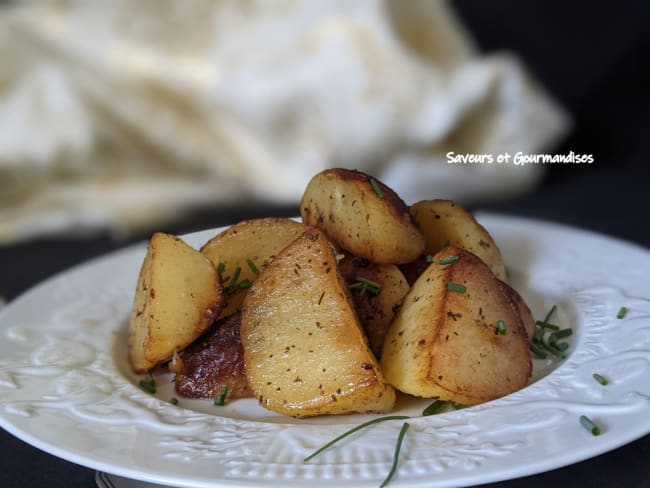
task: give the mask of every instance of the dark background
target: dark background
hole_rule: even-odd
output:
[[[595,161],[592,165],[549,166],[543,184],[532,193],[514,200],[480,205],[475,208],[560,222],[618,237],[650,249],[650,224],[648,200],[650,172],[646,154],[647,139],[650,134],[650,78],[646,67],[650,61],[650,2],[553,2],[481,1],[457,0],[452,3],[483,51],[509,50],[518,54],[536,77],[571,113],[575,123],[574,131],[557,147],[547,152],[593,154]],[[48,238],[29,243],[0,248],[0,295],[9,301],[41,280],[80,262],[148,237],[150,229],[126,239],[98,234],[81,238]],[[639,440],[596,458],[546,473],[487,486],[495,488],[534,488],[550,486],[609,487],[650,487],[650,435]],[[58,459],[34,449],[4,432],[0,432],[0,487],[94,488],[93,472]],[[156,229],[172,233],[181,233],[228,224],[244,218],[273,215],[297,215],[297,207],[253,207],[204,209],[187,218]]]

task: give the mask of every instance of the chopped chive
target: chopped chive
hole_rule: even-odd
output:
[[[255,275],[259,275],[260,273],[259,269],[257,267],[254,262],[250,259],[249,260],[248,258],[247,263],[248,266]]]
[[[609,382],[606,378],[601,375],[597,373],[595,373],[592,375],[595,381],[596,381],[603,386],[605,386],[609,384]]]
[[[169,402],[170,403],[174,405],[178,405],[179,403],[178,399],[176,397],[172,397]]]
[[[370,178],[369,181],[374,191],[380,199],[383,199],[383,193],[378,183],[374,178]]]
[[[546,329],[554,330],[555,331],[560,330],[560,326],[550,323],[543,321],[538,320],[536,323],[539,327]]]
[[[140,380],[139,385],[143,390],[149,393],[154,394],[156,391],[156,386],[155,381],[152,375],[148,373],[145,377]]]
[[[571,328],[566,328],[558,331],[553,332],[551,335],[556,336],[558,339],[567,337],[571,336],[573,332]]]
[[[455,255],[444,258],[443,258],[438,261],[439,264],[444,265],[452,263],[459,260],[461,256]]]
[[[446,240],[443,244],[442,247],[443,249],[449,247],[451,243],[450,244],[450,240]]]
[[[543,347],[554,355],[562,359],[563,359],[567,358],[563,351],[558,348],[548,344],[543,345],[545,346]]]
[[[228,294],[232,294],[239,290],[239,285],[237,282],[239,278],[241,271],[241,267],[237,266],[233,274],[232,278],[230,278],[228,287],[226,289],[226,293]]]
[[[350,290],[359,290],[359,293],[361,296],[365,295],[366,291],[370,294],[377,296],[381,289],[381,284],[371,280],[361,277],[356,277],[354,283],[350,285]]]
[[[549,340],[550,345],[558,350],[563,352],[567,350],[569,346],[569,344],[565,342],[557,342]]]
[[[379,417],[363,423],[358,425],[338,436],[333,439],[325,444],[323,446],[306,457],[303,461],[306,462],[312,459],[316,456],[324,451],[339,441],[355,432],[364,428],[371,425],[386,421],[393,420],[400,420],[407,419],[410,417],[399,415],[395,415],[393,416]]]
[[[426,255],[425,260],[428,264],[429,263],[433,262],[433,256],[429,254],[430,255]]]
[[[422,412],[422,416],[428,416],[433,415],[439,413],[448,405],[447,401],[440,400],[436,400],[426,407]]]
[[[563,359],[566,357],[562,349],[545,342],[543,341],[534,341],[534,345],[538,346],[541,349]]]
[[[381,284],[372,280],[367,279],[362,277],[357,277],[356,279],[357,281],[365,284],[370,287],[379,289],[381,288]]]
[[[225,265],[223,262],[219,262],[216,267],[216,270],[220,278],[222,278],[222,275],[225,270]]]
[[[241,272],[241,267],[239,266],[237,266],[230,281],[231,281],[231,286],[236,283],[239,278],[239,276]]]
[[[380,488],[385,487],[390,481],[394,475],[397,469],[399,456],[404,437],[409,427],[409,423],[404,422],[398,436],[396,444],[393,458],[393,462],[390,470],[388,474],[382,483],[381,482]]]
[[[248,279],[244,279],[237,285],[238,290],[241,289],[249,288],[252,284],[252,282]]]
[[[452,402],[452,408],[455,410],[460,410],[466,408],[466,406],[462,404],[456,402]]]
[[[227,386],[223,386],[220,393],[219,393],[215,396],[213,404],[216,406],[224,406],[225,404],[226,397],[228,392],[228,388]]]
[[[544,328],[538,328],[535,333],[533,337],[531,342],[539,344],[543,343],[545,332]]]
[[[568,344],[564,343],[559,343],[558,340],[572,335],[572,328],[568,328],[557,331],[552,332],[549,336],[548,341],[548,345],[560,351],[564,351],[568,348]]]
[[[465,293],[466,292],[466,288],[464,285],[452,282],[447,282],[445,286],[446,286],[446,289],[452,291],[461,293]]]
[[[497,333],[500,335],[507,335],[507,327],[504,321],[502,320],[498,320],[497,323]]]
[[[627,307],[621,307],[618,312],[617,314],[617,318],[620,319],[624,319],[626,316],[629,310]]]
[[[581,415],[579,419],[582,426],[586,429],[592,433],[592,435],[596,436],[600,435],[601,431],[599,426],[597,425],[590,419],[586,416],[585,415]]]
[[[548,356],[547,353],[534,343],[533,342],[529,342],[529,348],[532,353],[538,358],[540,359],[544,359]]]
[[[550,319],[557,309],[557,307],[558,306],[554,305],[552,307],[545,317],[543,321],[543,322],[548,323],[549,323]]]
[[[534,355],[539,358],[546,358],[548,352],[563,359],[567,356],[563,353],[569,348],[569,344],[565,342],[559,342],[560,339],[571,336],[573,332],[571,328],[567,328],[563,329],[558,325],[551,323],[550,320],[557,309],[557,305],[553,305],[543,320],[536,320],[537,329],[529,344],[529,348]],[[545,335],[549,332],[548,336]]]

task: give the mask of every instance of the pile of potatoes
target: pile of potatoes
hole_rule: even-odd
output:
[[[530,311],[518,293],[507,284],[505,268],[499,249],[487,231],[462,207],[450,200],[426,200],[407,206],[393,190],[371,176],[356,170],[328,169],[312,177],[299,204],[302,223],[282,218],[251,219],[227,228],[196,251],[179,238],[161,233],[153,234],[140,274],[129,328],[130,363],[134,371],[142,374],[173,358],[206,333],[218,320],[240,312],[240,334],[247,385],[264,408],[294,417],[355,412],[388,412],[394,408],[396,392],[472,405],[495,399],[520,389],[527,385],[533,368],[527,341],[536,328]]]

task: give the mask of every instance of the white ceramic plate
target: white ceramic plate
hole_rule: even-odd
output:
[[[125,333],[134,287],[146,246],[138,245],[88,263],[50,279],[8,305],[0,313],[0,424],[9,432],[39,448],[69,461],[127,478],[168,485],[188,487],[251,486],[378,486],[389,470],[401,421],[385,422],[352,437],[305,464],[302,458],[337,434],[371,416],[358,415],[295,420],[267,412],[250,399],[229,402],[226,407],[214,407],[211,402],[181,400],[179,407],[168,403],[173,394],[171,383],[159,379],[156,397],[143,392],[127,367]],[[553,224],[483,214],[478,217],[499,243],[515,286],[523,294],[539,318],[555,303],[560,308],[556,321],[574,330],[568,357],[560,363],[536,359],[533,383],[520,392],[483,405],[427,417],[419,415],[427,400],[401,399],[395,412],[412,416],[393,486],[430,487],[470,485],[518,477],[553,469],[606,452],[650,432],[650,300],[650,251],[614,239]],[[586,415],[600,425],[603,433],[595,438],[580,425],[579,416]],[[188,243],[199,246],[218,231],[212,230],[186,236]],[[611,383],[603,387],[591,377],[594,372],[608,377]],[[630,309],[626,318],[617,320],[617,312],[624,306]]]

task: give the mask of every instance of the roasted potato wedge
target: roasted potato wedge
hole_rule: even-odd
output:
[[[527,338],[518,310],[503,285],[481,259],[465,250],[450,246],[434,255],[432,263],[418,279],[404,300],[398,316],[389,329],[384,345],[381,364],[386,380],[399,390],[421,397],[434,397],[467,405],[473,405],[501,397],[527,386],[532,367]],[[505,329],[505,333],[500,333],[499,323]]]
[[[476,255],[488,265],[499,279],[507,281],[506,269],[499,248],[485,228],[466,210],[456,202],[451,200],[435,199],[417,202],[410,207],[411,213],[418,228],[425,237],[426,245],[426,253],[432,255],[441,250],[446,243],[466,250]]]
[[[220,319],[239,310],[247,290],[246,286],[236,286],[243,283],[247,285],[255,280],[258,272],[262,270],[278,252],[305,231],[306,226],[289,218],[260,218],[243,221],[230,227],[211,239],[201,248],[201,252],[213,262],[214,266],[218,267],[224,282],[224,289],[226,293],[226,304],[220,315]]]
[[[314,176],[309,183],[303,195],[300,206],[300,211],[304,224],[320,227],[334,243],[351,254],[379,264],[398,264],[412,261],[424,252],[424,238],[413,222],[407,206],[394,191],[365,173],[339,168],[326,170]]]
[[[129,356],[132,369],[138,373],[150,371],[158,364],[170,358],[173,353],[184,348],[204,333],[213,322],[222,308],[224,301],[223,290],[217,273],[211,261],[178,237],[163,233],[155,233],[150,240],[147,252],[140,271],[129,326]]]
[[[352,257],[347,257],[339,262],[339,268],[351,292],[356,312],[368,339],[371,349],[378,359],[381,355],[385,336],[389,326],[397,315],[403,299],[410,288],[405,278],[397,266],[388,264],[374,264],[362,258]]]
[[[302,417],[353,412],[386,412],[391,410],[395,401],[395,390],[385,383],[377,361],[370,350],[354,309],[346,284],[337,268],[336,256],[332,245],[320,229],[310,228],[276,256],[253,283],[244,300],[242,311],[241,335],[248,380],[260,404],[267,409],[294,417]]]

